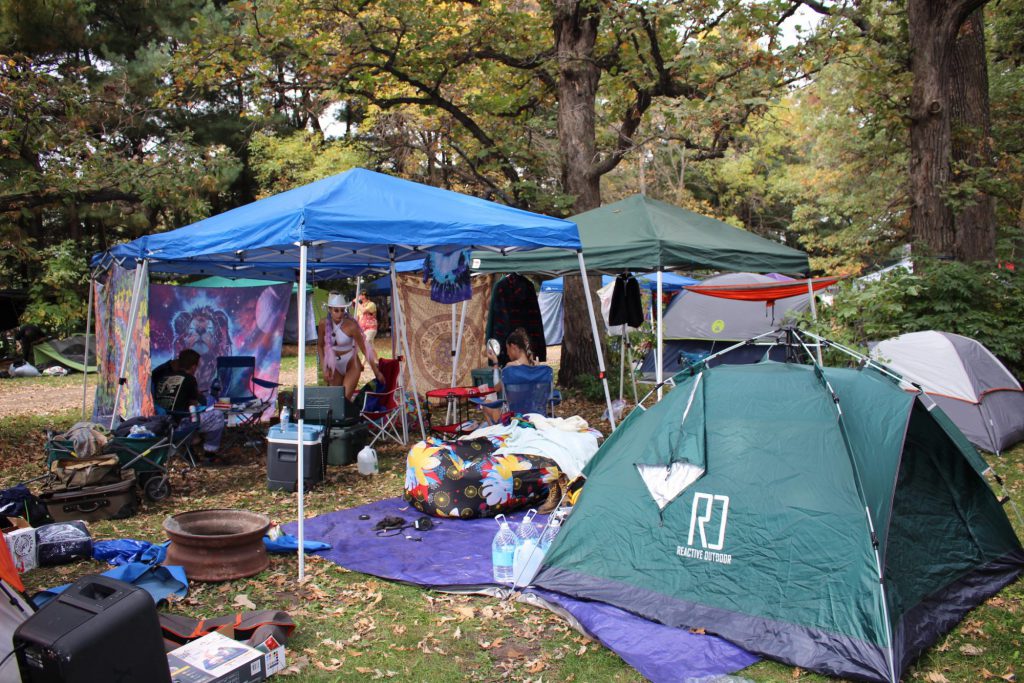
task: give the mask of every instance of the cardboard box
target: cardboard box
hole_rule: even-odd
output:
[[[264,666],[267,678],[286,668],[285,647],[278,642],[273,636],[269,636],[266,640],[256,646],[256,649],[264,653]]]
[[[256,683],[264,680],[267,676],[265,658],[268,654],[241,642],[232,639],[218,632],[213,632],[174,650],[167,655],[173,683]]]
[[[10,551],[15,567],[19,573],[24,573],[38,566],[36,530],[32,528],[21,528],[4,534],[5,541]]]

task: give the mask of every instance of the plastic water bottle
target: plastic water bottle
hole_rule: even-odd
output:
[[[280,418],[280,428],[282,432],[286,432],[288,429],[290,421],[290,409],[288,406],[284,406],[281,411]]]
[[[495,518],[499,525],[499,529],[492,540],[492,569],[495,582],[509,585],[513,580],[513,568],[514,556],[517,545],[516,535],[509,526],[508,522],[504,515],[499,514]]]
[[[546,553],[560,530],[561,522],[561,517],[556,513],[552,513],[547,526],[541,535],[539,543],[539,547],[542,552]]]
[[[526,514],[516,530],[517,542],[513,560],[513,568],[514,586],[526,586],[531,582],[538,569],[542,555],[539,549],[540,534],[532,521],[538,512],[534,509],[530,509]]]

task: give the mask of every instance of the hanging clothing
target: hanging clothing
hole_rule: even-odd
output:
[[[430,297],[432,301],[445,304],[452,304],[472,299],[472,290],[470,280],[470,250],[459,250],[448,254],[429,252],[424,259],[423,282],[431,282],[431,290]]]
[[[639,328],[644,320],[644,315],[640,287],[637,279],[630,274],[624,273],[619,275],[615,279],[608,319],[608,325],[613,326],[627,325],[634,328]]]
[[[488,319],[487,338],[497,339],[502,347],[499,356],[499,365],[504,366],[509,360],[505,347],[507,336],[518,327],[523,327],[528,336],[532,353],[538,362],[546,362],[546,347],[543,324],[535,286],[529,279],[516,273],[512,273],[504,277],[495,284],[492,294]]]

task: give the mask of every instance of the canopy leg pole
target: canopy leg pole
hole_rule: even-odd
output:
[[[814,294],[812,278],[808,278],[808,296],[813,322],[817,323],[817,316],[816,303]],[[823,364],[821,346],[820,340],[815,340],[816,353],[819,366]]]
[[[405,319],[402,310],[393,255],[391,264],[392,278],[392,287],[395,317],[398,324],[398,332],[401,336],[400,341],[405,352],[414,402],[420,426],[421,438],[426,440],[425,422],[419,398],[415,375],[412,366],[413,361],[408,340],[408,332]]]
[[[584,289],[586,303],[590,320],[595,348],[597,355],[599,373],[603,386],[611,429],[614,433],[616,426],[615,417],[607,378],[602,346],[598,328],[584,259],[582,251],[577,251],[578,261]]]
[[[450,360],[452,364],[451,371],[450,387],[454,388],[456,383],[456,369],[455,365],[456,345],[456,313],[457,305],[452,303],[451,308],[450,335]],[[446,423],[451,424],[454,420],[453,411],[455,408],[454,403],[449,401],[446,410]]]
[[[458,370],[461,354],[461,350],[464,340],[464,329],[466,313],[468,301],[463,301],[460,316],[457,339],[453,363],[453,374],[452,387],[456,386],[458,375]]]
[[[624,373],[625,365],[626,343],[626,326],[624,322],[620,327],[620,361],[619,394],[618,398],[621,403],[623,401],[624,389],[624,381],[625,377]]]
[[[92,326],[92,319],[94,299],[95,281],[95,275],[90,273],[88,298],[87,309],[87,319],[85,333],[84,367],[83,376],[82,415],[82,421],[86,421],[86,410],[88,386],[89,346],[90,331]]]
[[[362,277],[357,275],[356,280],[356,286],[354,298],[357,302],[358,301],[361,290]]]
[[[399,358],[397,342],[399,338],[399,330],[395,303],[397,296],[397,281],[395,263],[392,255],[389,264],[389,275],[391,284],[390,295],[390,315],[392,323],[391,333],[392,357]],[[403,442],[408,444],[408,418],[405,401],[407,384],[405,377],[407,371],[411,379],[411,369],[408,365],[409,361],[407,357],[405,364],[399,366],[398,382],[399,390],[402,399],[401,412]]]
[[[115,395],[110,422],[108,428],[113,431],[118,416],[119,404],[123,386],[128,382],[125,375],[134,337],[143,282],[148,280],[148,260],[142,259],[137,262],[129,316],[129,323],[118,375],[118,384]]]
[[[663,388],[662,383],[664,379],[663,356],[663,279],[662,270],[658,269],[656,276],[656,322],[657,326],[656,345],[656,368],[657,402],[663,399]]]
[[[298,325],[299,329],[298,350],[298,362],[296,408],[295,414],[297,430],[296,442],[297,480],[298,568],[298,581],[303,581],[305,577],[304,528],[305,511],[304,504],[304,454],[303,447],[305,392],[306,320],[306,291],[308,256],[308,245],[303,241],[300,245],[300,258],[298,278],[299,298]]]
[[[628,363],[631,370],[630,374],[634,399],[634,406],[639,405],[637,384],[636,377],[636,372],[631,344],[626,346],[626,351],[628,355]]]

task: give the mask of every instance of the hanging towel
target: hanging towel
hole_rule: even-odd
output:
[[[431,288],[430,298],[437,303],[452,304],[472,299],[472,290],[470,280],[470,270],[468,266],[470,259],[470,250],[458,250],[448,254],[429,252],[424,260],[423,282],[431,282]]]
[[[644,316],[639,283],[636,278],[629,274],[624,273],[617,276],[614,283],[608,322],[609,326],[619,326],[624,324],[634,328],[639,328],[644,320]]]

